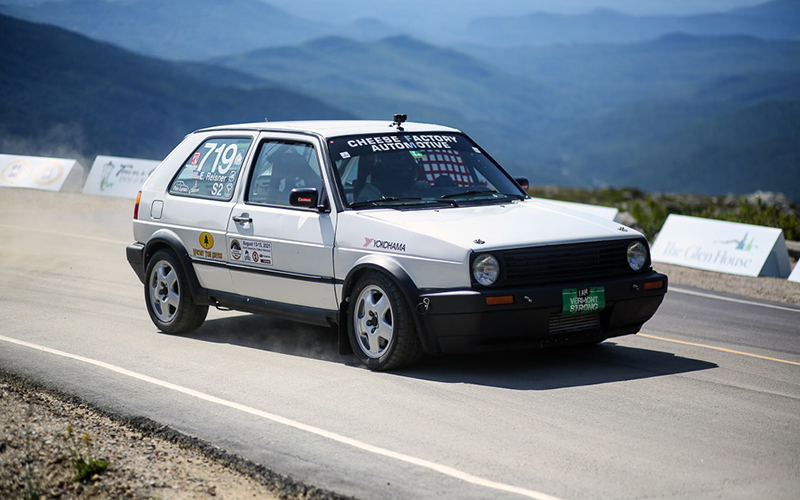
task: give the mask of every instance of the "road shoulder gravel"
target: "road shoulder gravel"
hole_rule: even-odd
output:
[[[654,268],[668,276],[670,286],[686,286],[699,289],[752,298],[773,302],[800,306],[800,283],[791,282],[784,278],[764,277],[749,277],[725,274],[660,263],[655,263]]]
[[[302,484],[194,438],[182,434],[147,419],[122,417],[103,411],[73,397],[65,395],[7,373],[0,372],[0,498],[153,499],[279,499],[338,499],[342,496]],[[71,461],[74,452],[80,452],[86,457],[89,450],[94,459],[106,459],[111,463],[104,472],[93,474],[84,481],[74,481],[76,473]],[[68,429],[72,429],[75,439],[68,438]],[[87,448],[86,439],[91,440],[91,447]]]

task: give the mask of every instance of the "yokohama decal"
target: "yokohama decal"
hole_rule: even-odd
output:
[[[367,248],[368,247],[378,249],[386,250],[390,250],[398,252],[406,252],[406,245],[403,243],[394,242],[365,237],[365,242],[363,247]]]

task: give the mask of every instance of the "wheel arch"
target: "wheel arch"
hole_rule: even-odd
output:
[[[417,311],[421,303],[421,293],[415,282],[399,262],[391,257],[382,255],[370,255],[359,261],[348,273],[343,283],[342,298],[339,308],[338,328],[339,344],[339,350],[341,354],[348,354],[352,352],[349,341],[348,332],[348,303],[353,288],[360,278],[370,272],[378,272],[393,280],[398,286],[410,309],[418,337],[425,352],[430,353],[439,352],[435,344],[430,339]]]
[[[211,305],[206,291],[200,284],[194,269],[191,258],[183,243],[177,234],[167,229],[158,229],[150,238],[145,245],[143,253],[143,262],[146,269],[153,255],[160,250],[164,249],[169,250],[176,256],[189,285],[189,289],[191,296],[193,302],[198,305]],[[147,278],[145,275],[145,282]]]

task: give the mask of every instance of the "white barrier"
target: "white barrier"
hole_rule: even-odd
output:
[[[791,281],[800,283],[800,260],[795,266],[795,267],[791,274],[789,275],[788,280]]]
[[[32,188],[53,191],[59,191],[77,163],[74,159],[53,158],[29,156],[21,156],[0,154],[0,186]]]
[[[84,186],[83,193],[126,198],[135,198],[150,173],[159,165],[158,161],[100,155],[96,157]]]
[[[790,264],[782,229],[677,215],[669,215],[652,248],[652,261],[745,276],[774,276],[785,277],[790,274]]]
[[[618,210],[617,208],[562,201],[539,198],[532,198],[535,200],[560,208],[564,208],[569,210],[587,213],[594,216],[610,220],[615,220],[618,214]]]

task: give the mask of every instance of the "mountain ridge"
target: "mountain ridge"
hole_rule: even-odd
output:
[[[270,88],[268,83],[249,77],[250,89],[211,83],[215,73],[231,71],[208,65],[194,65],[189,69],[183,65],[132,53],[53,26],[28,22],[0,15],[0,42],[6,50],[0,51],[0,90],[5,97],[0,106],[0,146],[4,153],[29,154],[44,154],[70,146],[76,154],[87,157],[99,154],[153,158],[163,157],[191,130],[224,123],[262,120],[266,115],[273,119],[352,118],[351,114],[337,109],[313,98],[279,88]],[[57,130],[56,136],[64,144],[52,144],[40,139],[48,130]],[[205,79],[197,74],[206,71]]]

